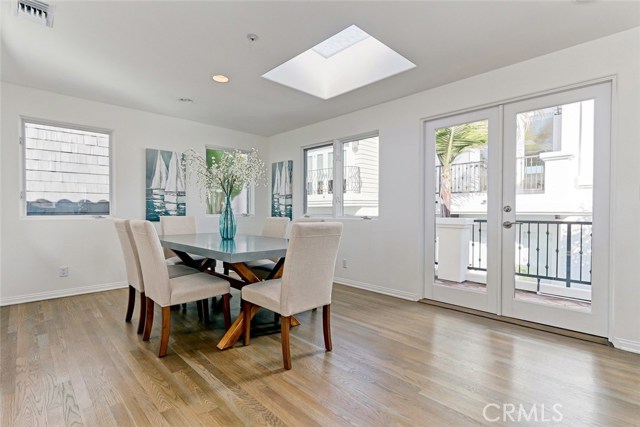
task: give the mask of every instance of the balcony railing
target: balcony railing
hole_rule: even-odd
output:
[[[307,195],[312,195],[333,194],[333,169],[331,168],[308,170],[306,184]],[[343,181],[343,193],[360,193],[362,184],[360,173],[360,167],[356,166],[346,166]]]
[[[468,163],[453,164],[451,167],[451,193],[478,193],[487,191],[487,166],[485,162],[466,162]],[[442,166],[436,166],[436,195],[440,192],[442,176]]]
[[[487,164],[483,161],[454,164],[451,167],[451,194],[464,193],[481,193],[487,191]],[[534,155],[516,158],[517,181],[517,191],[520,193],[543,193],[545,184],[545,166],[544,161],[540,159],[538,155]],[[441,185],[442,175],[442,166],[437,165],[436,168],[436,194],[439,194]]]
[[[516,232],[516,275],[537,279],[538,288],[542,279],[564,282],[568,289],[575,283],[586,285],[591,285],[591,253],[592,222],[574,221],[541,221],[528,220],[515,222]],[[486,220],[475,220],[472,229],[469,270],[475,270],[486,271]]]
[[[518,177],[517,188],[516,188],[519,193],[544,193],[545,185],[545,162],[537,155],[533,155],[516,158],[516,165]]]

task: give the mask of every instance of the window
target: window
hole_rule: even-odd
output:
[[[63,126],[51,125],[23,119],[24,171],[24,187],[21,196],[25,202],[25,212],[27,216],[73,215],[110,215],[110,133]]]
[[[304,149],[306,184],[305,188],[304,209],[306,215],[334,216],[339,217],[347,216],[368,217],[378,216],[378,191],[379,136],[374,135],[339,140]],[[323,159],[327,159],[327,164],[323,164]]]

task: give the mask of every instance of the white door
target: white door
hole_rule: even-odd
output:
[[[425,246],[425,296],[430,299],[494,313],[498,310],[500,270],[500,226],[501,186],[499,169],[501,169],[499,108],[495,107],[430,121],[425,124],[425,209],[426,213]]]
[[[609,82],[504,105],[503,173],[501,214],[502,250],[502,315],[601,336],[608,335],[609,227],[609,193],[611,88]]]
[[[529,321],[602,336],[608,336],[609,220],[609,203],[611,84],[608,82],[425,122],[425,294],[426,298]]]

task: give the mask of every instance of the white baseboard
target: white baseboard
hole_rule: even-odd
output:
[[[631,340],[613,337],[611,340],[611,342],[614,346],[616,348],[627,351],[640,354],[640,342]]]
[[[334,277],[334,282],[340,284],[370,291],[403,299],[413,301],[417,301],[421,298],[416,294],[412,293],[384,287],[373,285],[367,283],[355,281],[338,277]]]
[[[116,282],[82,287],[59,290],[35,293],[4,298],[0,298],[0,306],[10,305],[44,300],[71,296],[90,293],[98,292],[126,287],[128,286],[128,282]]]

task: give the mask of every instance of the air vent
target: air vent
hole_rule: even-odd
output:
[[[49,27],[53,27],[53,16],[54,6],[37,0],[17,0],[17,8],[16,12],[18,16],[22,16],[35,22]]]

